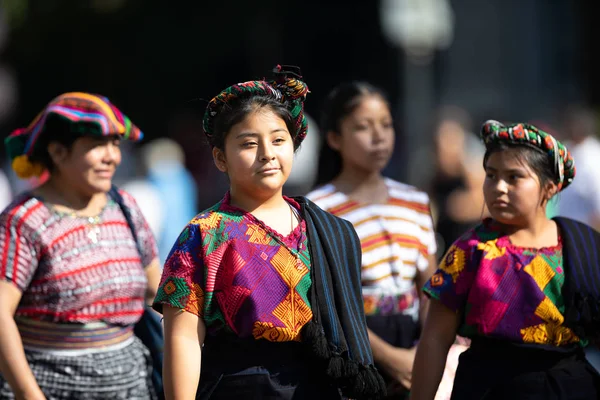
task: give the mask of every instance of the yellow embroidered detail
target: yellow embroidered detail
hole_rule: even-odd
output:
[[[506,248],[499,248],[497,245],[497,239],[491,240],[484,243],[478,243],[477,248],[479,250],[483,250],[484,254],[485,254],[484,259],[490,260],[504,256],[505,252],[506,252]]]
[[[248,241],[251,243],[262,245],[267,245],[271,242],[271,238],[267,234],[267,233],[264,229],[257,225],[249,224],[246,233],[247,236],[249,236]]]
[[[255,321],[253,328],[253,338],[258,339],[263,338],[269,341],[274,342],[299,341],[299,338],[295,338],[293,333],[288,328],[280,327],[276,327],[270,322],[265,322]]]
[[[546,296],[540,304],[535,311],[535,315],[536,315],[545,321],[551,323],[561,324],[565,321],[563,316],[553,302]]]
[[[541,256],[536,256],[528,265],[524,267],[524,271],[531,275],[541,290],[543,291],[550,281],[554,278],[555,274],[554,270],[551,267]]]
[[[448,251],[444,259],[440,265],[440,269],[445,272],[451,275],[454,283],[455,283],[459,275],[465,267],[465,252],[461,249],[453,245]]]
[[[579,338],[567,327],[561,325],[545,323],[525,328],[520,330],[524,343],[548,344],[550,345],[559,346],[579,342]]]
[[[308,268],[302,263],[297,263],[296,259],[283,245],[272,258],[271,263],[288,287],[289,291],[281,302],[273,311],[273,315],[281,321],[284,327],[276,327],[270,322],[255,322],[253,328],[253,336],[257,339],[264,338],[270,341],[300,341],[301,337],[300,332],[304,325],[311,320],[313,316],[311,308],[307,305],[298,293],[295,288],[305,275],[309,273]]]
[[[200,285],[193,283],[191,289],[189,297],[186,306],[185,310],[200,317],[204,316],[203,315],[205,294]]]
[[[209,230],[217,228],[222,218],[222,214],[217,212],[210,212],[206,217],[199,218],[192,220],[192,223],[198,225],[201,231]]]

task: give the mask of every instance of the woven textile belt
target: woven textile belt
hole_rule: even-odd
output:
[[[389,294],[379,290],[363,287],[363,294],[364,308],[366,316],[373,315],[384,315],[406,314],[410,315],[418,313],[418,298],[416,290],[412,290],[406,293],[400,294]]]
[[[16,318],[16,322],[23,342],[24,347],[50,351],[55,350],[73,350],[96,349],[113,347],[126,341],[133,336],[133,326],[126,327],[111,325],[101,322],[97,322],[85,324],[61,324],[38,321],[25,318]]]

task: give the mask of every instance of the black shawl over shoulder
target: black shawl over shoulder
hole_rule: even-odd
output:
[[[563,252],[565,276],[565,283],[563,289],[563,293],[565,301],[565,325],[574,331],[579,337],[594,340],[599,339],[600,335],[600,234],[590,227],[582,223],[566,218],[558,217],[554,218],[560,229],[563,242]]]
[[[311,259],[311,276],[312,282],[310,300],[314,318],[303,329],[303,340],[324,363],[327,373],[341,389],[344,395],[356,399],[375,399],[385,395],[385,385],[373,362],[373,358],[367,331],[361,288],[361,250],[360,241],[351,223],[326,212],[304,197],[294,198],[300,203],[303,217],[306,223]]]

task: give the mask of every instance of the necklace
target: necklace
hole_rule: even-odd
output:
[[[81,215],[71,208],[66,206],[62,206],[68,210],[62,211],[58,209],[55,204],[51,203],[50,207],[55,213],[61,217],[66,216],[75,219],[82,219],[86,220],[86,235],[90,241],[94,244],[98,243],[101,231],[99,226],[102,221],[101,216],[103,212],[104,206],[97,215],[93,216]],[[57,190],[57,188],[53,188],[54,195],[59,197],[64,204],[68,204],[68,202],[63,195],[60,190]]]
[[[88,227],[87,225],[88,231],[87,236],[93,244],[94,244],[98,243],[99,239],[100,231],[100,227],[98,226],[101,221],[101,219],[99,215],[96,216],[87,218],[88,222]]]
[[[86,224],[86,229],[87,233],[86,235],[90,241],[94,244],[98,244],[101,231],[99,225],[102,222],[101,213],[95,216],[83,216],[79,215],[74,211],[63,211],[57,210],[53,204],[51,207],[55,213],[56,213],[60,216],[67,216],[71,218],[78,219],[85,219],[87,223]]]

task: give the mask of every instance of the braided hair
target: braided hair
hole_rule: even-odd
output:
[[[301,79],[300,71],[298,67],[277,65],[273,70],[273,76],[272,80],[250,81],[236,84],[225,89],[212,99],[207,106],[203,121],[203,128],[210,145],[223,150],[226,136],[232,127],[243,120],[249,114],[263,108],[268,108],[284,120],[294,142],[294,149],[297,150],[306,136],[308,128],[307,120],[304,114],[304,102],[309,91],[307,86]]]

